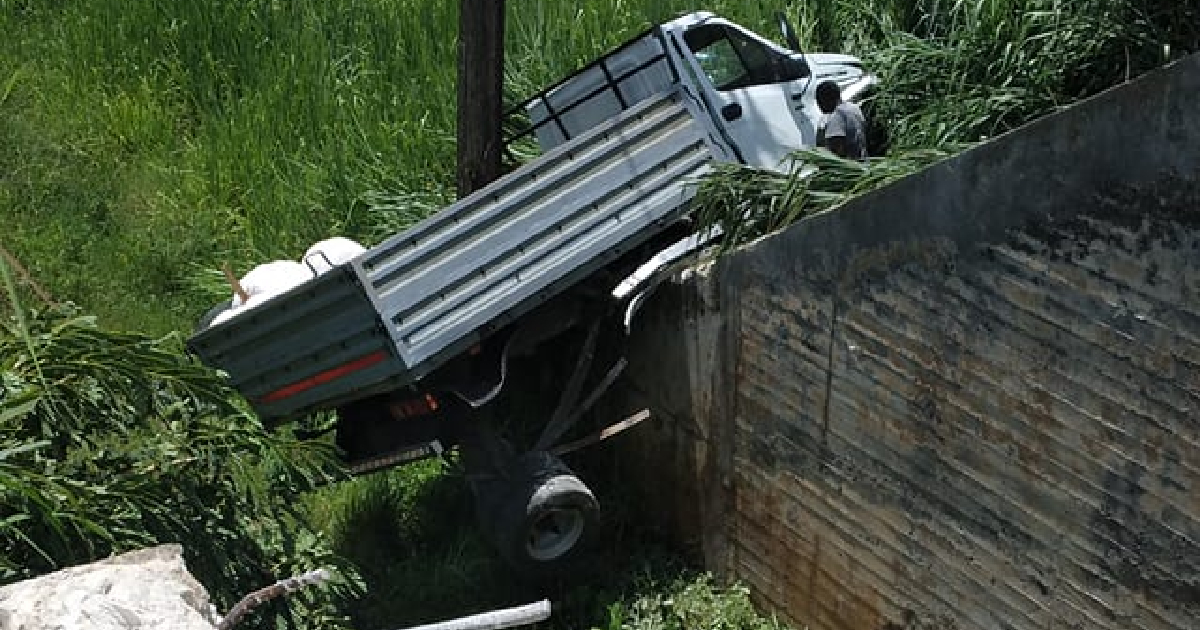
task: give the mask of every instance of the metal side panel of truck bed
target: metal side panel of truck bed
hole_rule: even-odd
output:
[[[491,332],[564,290],[678,219],[693,193],[692,182],[706,171],[715,151],[700,113],[676,88],[644,101],[590,132],[576,138],[367,251],[352,262],[301,285],[244,314],[194,335],[188,346],[208,364],[225,370],[233,384],[265,419],[276,419],[306,413],[414,382]]]

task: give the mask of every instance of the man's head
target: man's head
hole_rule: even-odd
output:
[[[837,83],[831,80],[822,82],[817,86],[815,95],[817,103],[822,112],[826,114],[832,113],[842,101],[839,87]]]

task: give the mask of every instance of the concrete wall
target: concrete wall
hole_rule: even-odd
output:
[[[1200,103],[1200,56],[1193,57],[996,140],[837,210],[802,222],[664,290],[638,325],[629,377],[612,399],[613,413],[649,405],[657,416],[620,441],[620,456],[649,515],[695,549],[715,571],[746,580],[763,606],[810,630],[1106,628],[1200,628]]]

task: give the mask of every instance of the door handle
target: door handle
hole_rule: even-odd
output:
[[[722,115],[725,120],[731,122],[740,118],[743,112],[741,105],[737,103],[732,103],[722,107],[721,112]]]

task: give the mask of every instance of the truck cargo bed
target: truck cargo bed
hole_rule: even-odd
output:
[[[412,383],[500,327],[585,278],[680,218],[693,192],[692,181],[707,170],[715,149],[691,102],[672,89],[640,102],[607,123],[578,137],[373,248],[350,263],[303,284],[261,306],[192,337],[187,344],[205,363],[222,369],[260,415],[268,419],[298,415]]]

